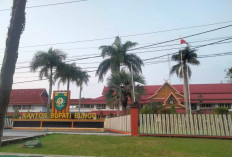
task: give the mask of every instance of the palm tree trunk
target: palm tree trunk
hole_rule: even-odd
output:
[[[18,56],[18,50],[20,37],[24,29],[25,23],[25,12],[26,0],[14,0],[13,3],[12,11],[9,29],[8,30],[8,36],[6,40],[6,47],[2,66],[1,70],[0,81],[0,129],[0,144],[2,140],[3,130],[5,118],[6,113],[9,102],[10,95],[12,88],[13,81],[13,77]]]
[[[82,87],[82,83],[80,86],[79,99],[79,112],[80,114],[81,101],[81,97]]]
[[[49,85],[49,93],[47,107],[47,114],[49,117],[50,113],[51,99],[52,93],[52,83],[53,71],[52,73],[53,67],[50,67],[50,72]]]
[[[187,71],[187,67],[186,66],[188,65],[185,65],[184,68],[184,102],[186,106],[186,114],[190,113],[189,112],[189,108],[188,93],[188,78]]]

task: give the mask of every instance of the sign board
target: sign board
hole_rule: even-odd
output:
[[[58,113],[60,113],[69,114],[70,96],[70,91],[53,91],[53,95],[52,108],[51,114]]]

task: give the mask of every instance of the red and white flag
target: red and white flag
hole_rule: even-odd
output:
[[[180,40],[180,44],[185,44],[189,45],[185,40],[181,38]]]

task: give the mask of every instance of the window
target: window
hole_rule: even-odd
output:
[[[17,105],[13,106],[13,109],[18,108],[18,110],[21,110],[21,106],[20,105]]]
[[[230,109],[231,109],[231,104],[218,104],[218,107],[224,107]]]
[[[202,109],[210,109],[214,108],[214,105],[212,104],[201,104],[200,107]]]
[[[104,104],[97,104],[96,108],[99,109],[106,109],[106,105]]]
[[[94,108],[94,105],[87,104],[83,104],[82,103],[81,108]],[[79,108],[79,105],[78,106]]]
[[[116,109],[116,105],[115,104],[111,104],[113,105],[110,105],[110,109]]]
[[[31,105],[23,105],[22,108],[22,110],[31,110]]]

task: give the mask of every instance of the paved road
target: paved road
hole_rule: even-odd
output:
[[[11,137],[16,136],[29,137],[43,135],[46,133],[43,131],[35,131],[31,130],[33,131],[27,130],[20,130],[8,129],[4,129],[3,133],[3,137]]]

